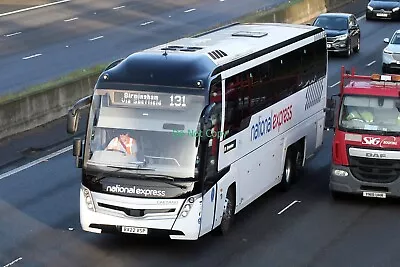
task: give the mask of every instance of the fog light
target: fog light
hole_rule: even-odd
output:
[[[334,170],[333,173],[334,175],[339,176],[348,176],[348,172],[343,170]]]
[[[187,211],[183,211],[182,213],[182,217],[186,217],[188,214],[188,212]]]

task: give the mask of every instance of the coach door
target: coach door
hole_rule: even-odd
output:
[[[200,127],[201,128],[204,139],[200,141],[202,153],[200,172],[200,177],[203,177],[203,195],[202,208],[201,227],[199,237],[212,230],[215,219],[215,212],[217,189],[216,185],[218,177],[218,157],[221,125],[222,107],[222,85],[221,78],[217,77],[212,81],[210,89],[210,106],[206,110],[204,117],[206,126]]]

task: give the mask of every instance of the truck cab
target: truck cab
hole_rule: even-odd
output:
[[[329,186],[333,199],[336,199],[344,193],[360,195],[367,197],[387,198],[388,197],[400,197],[400,84],[400,75],[389,75],[373,74],[369,76],[356,75],[354,68],[349,73],[342,66],[340,88],[340,93],[334,96],[339,97],[339,105],[335,118],[330,126],[334,131],[332,147],[332,159]]]

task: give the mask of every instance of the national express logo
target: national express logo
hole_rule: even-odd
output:
[[[130,187],[126,187],[119,185],[115,185],[113,186],[107,186],[106,188],[106,192],[117,193],[132,194],[148,196],[151,196],[162,197],[166,195],[166,193],[164,190],[144,189],[140,188],[136,188],[136,186]]]
[[[289,105],[289,106],[279,111],[280,112],[274,113],[272,109],[271,112],[269,116],[265,118],[264,118],[260,115],[259,118],[258,122],[251,126],[251,141],[256,140],[272,131],[277,129],[279,131],[280,127],[288,122],[292,119],[292,105]]]

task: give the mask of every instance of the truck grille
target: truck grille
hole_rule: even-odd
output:
[[[377,183],[389,183],[394,181],[399,178],[400,174],[400,160],[382,159],[373,159],[365,158],[361,157],[349,156],[350,170],[355,178],[361,181]]]

